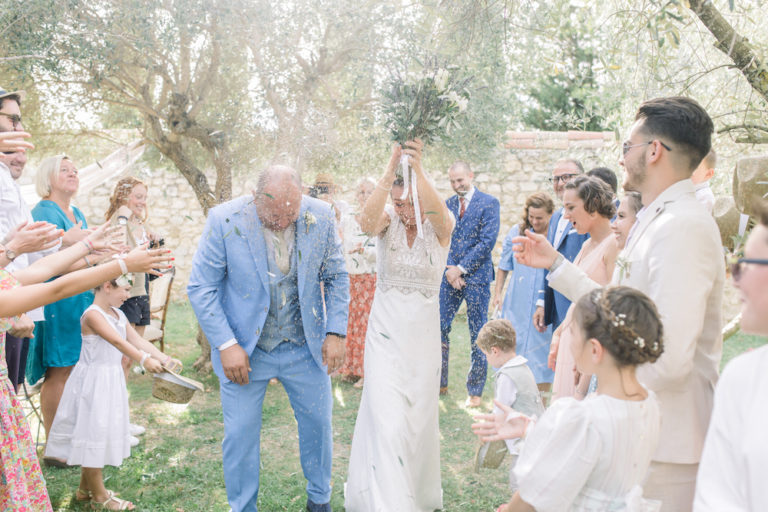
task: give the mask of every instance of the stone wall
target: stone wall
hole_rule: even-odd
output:
[[[476,170],[476,183],[478,188],[499,198],[501,203],[502,226],[494,259],[499,258],[501,242],[511,226],[520,221],[522,206],[527,196],[539,190],[551,192],[550,176],[552,167],[557,160],[564,157],[576,158],[582,161],[586,169],[602,165],[617,170],[618,148],[612,132],[507,132],[502,171],[493,173]],[[186,300],[185,291],[193,255],[205,221],[199,204],[186,180],[178,172],[153,172],[146,167],[136,166],[130,172],[147,183],[149,191],[149,228],[164,238],[167,247],[172,248],[176,259],[177,271],[172,293],[173,300]],[[76,202],[93,226],[102,222],[116,178],[113,182],[103,184],[88,193],[77,197]],[[444,171],[432,170],[438,189],[445,198],[453,194]],[[251,182],[235,179],[234,196],[246,193],[253,187]],[[351,203],[354,199],[351,184],[342,192],[341,197]]]

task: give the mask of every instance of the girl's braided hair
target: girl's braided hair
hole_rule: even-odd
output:
[[[596,338],[616,361],[619,366],[636,366],[644,363],[656,361],[663,352],[663,327],[655,304],[642,292],[626,286],[613,286],[594,290],[580,298],[574,310],[574,316],[586,339]]]

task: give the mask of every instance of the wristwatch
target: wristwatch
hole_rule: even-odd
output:
[[[326,335],[333,335],[338,337],[342,339],[345,339],[346,337],[346,335],[338,334],[340,333],[331,332],[327,332]]]
[[[12,262],[15,260],[18,255],[11,249],[6,247],[5,250],[5,256]]]

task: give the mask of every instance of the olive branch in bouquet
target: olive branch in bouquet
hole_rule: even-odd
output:
[[[381,111],[385,120],[385,124],[394,140],[402,145],[407,141],[419,138],[426,144],[448,137],[453,128],[460,128],[459,120],[466,109],[470,98],[469,84],[473,81],[471,76],[465,76],[457,66],[441,66],[436,59],[429,59],[420,74],[411,77],[394,76],[382,91]]]
[[[406,141],[421,139],[424,144],[448,137],[453,128],[460,128],[458,120],[466,109],[470,98],[469,85],[473,77],[466,77],[457,66],[441,66],[436,58],[429,58],[418,76],[394,76],[383,90],[381,109],[386,125],[395,141],[404,146]],[[404,188],[401,199],[406,199],[410,190],[416,212],[420,211],[416,174],[411,172],[407,154],[403,153],[400,160],[400,166],[397,174],[402,177]],[[423,230],[420,216],[416,214],[417,236],[423,239]]]

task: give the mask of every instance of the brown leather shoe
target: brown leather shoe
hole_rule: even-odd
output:
[[[448,387],[446,386],[444,387],[440,387],[439,391],[439,395],[442,396],[444,396],[448,394]]]
[[[469,396],[466,401],[465,403],[465,407],[470,408],[477,408],[481,407],[482,403],[482,397],[478,396]]]

